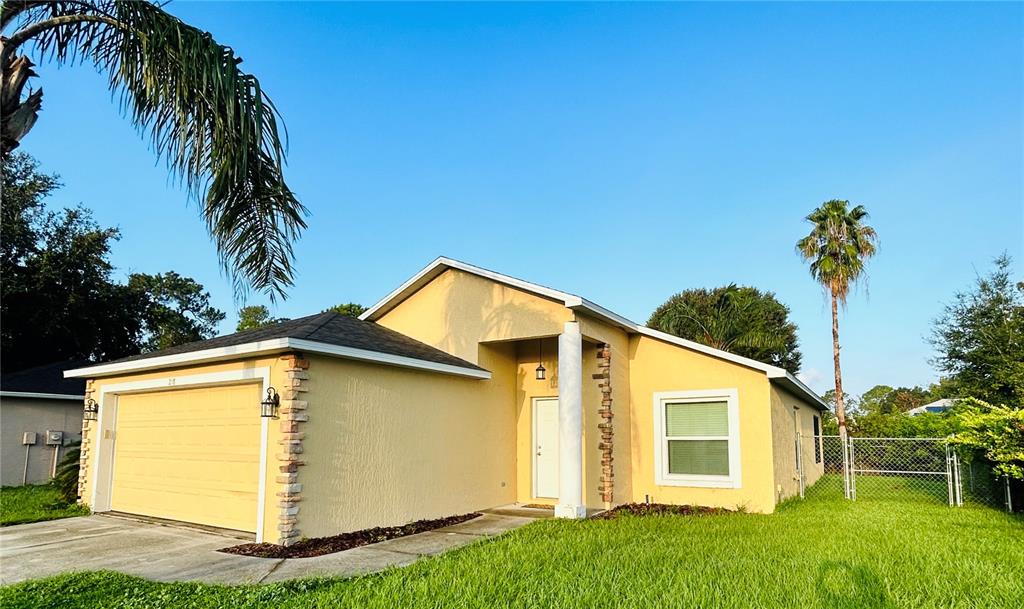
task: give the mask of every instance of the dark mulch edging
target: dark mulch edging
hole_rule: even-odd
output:
[[[612,509],[598,514],[591,518],[596,519],[614,519],[622,515],[646,516],[651,515],[712,515],[732,513],[732,510],[700,506],[686,505],[676,505],[653,503],[631,503],[618,506]]]
[[[326,537],[303,539],[291,546],[287,547],[269,543],[252,543],[238,545],[218,550],[225,553],[266,558],[297,558],[314,557],[372,544],[461,523],[483,515],[479,513],[470,513],[440,519],[422,520],[404,525],[392,527],[378,527]]]

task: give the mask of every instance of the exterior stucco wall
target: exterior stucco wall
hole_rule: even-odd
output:
[[[46,446],[46,431],[64,431],[64,443],[58,450],[57,461],[63,458],[66,446],[80,439],[82,426],[82,404],[80,400],[63,400],[17,397],[1,397],[0,405],[0,484],[7,486],[44,483],[50,480],[54,461],[54,446]],[[24,432],[36,432],[36,444],[27,447],[22,444]],[[28,451],[28,462],[26,471],[26,447]]]
[[[375,526],[397,525],[420,519],[449,516],[510,503],[516,500],[516,369],[514,345],[483,346],[480,350],[480,365],[492,371],[492,380],[478,380],[316,356],[310,359],[309,389],[310,405],[303,445],[306,464],[301,473],[303,484],[299,526],[305,537],[323,536]]]
[[[643,336],[632,336],[630,343],[630,363],[632,490],[632,501],[644,501],[647,496],[653,502],[680,504],[695,504],[769,513],[774,510],[771,406],[769,382],[764,373]],[[716,390],[714,389],[736,389],[738,393],[741,481],[740,488],[708,488],[658,485],[656,481],[655,454],[654,393],[669,391]]]
[[[128,382],[160,380],[165,390],[173,391],[181,378],[195,375],[269,368],[271,385],[280,389],[287,385],[286,363],[280,356],[275,355],[251,359],[225,362],[93,379],[87,386],[91,397],[100,403],[101,421],[85,421],[83,427],[83,464],[81,494],[81,502],[92,507],[93,488],[99,478],[105,483],[110,477],[109,465],[112,461],[116,423],[110,416],[104,416],[104,409],[109,410],[114,395],[109,392],[102,398],[104,388]],[[268,428],[266,476],[264,482],[266,486],[262,531],[265,541],[275,541],[278,537],[277,525],[278,513],[276,451],[282,436],[278,425],[270,424]],[[260,403],[254,402],[252,416],[257,419],[260,415]],[[97,452],[101,456],[104,466],[95,471]],[[101,483],[100,488],[102,494],[106,485]],[[258,479],[252,482],[258,486]]]
[[[771,389],[772,419],[772,434],[776,499],[780,501],[799,494],[799,476],[796,445],[798,428],[801,436],[801,448],[804,471],[805,483],[808,487],[818,480],[823,472],[823,462],[815,463],[813,421],[814,416],[820,416],[820,411],[804,400],[785,390],[773,385]]]
[[[484,366],[479,360],[479,344],[483,343],[531,338],[556,336],[561,333],[565,322],[573,320],[573,313],[563,305],[465,272],[449,269],[377,320],[377,323],[466,360]]]

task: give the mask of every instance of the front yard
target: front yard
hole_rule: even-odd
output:
[[[50,520],[75,516],[87,515],[90,511],[82,506],[64,503],[55,487],[48,485],[27,485],[18,487],[6,487],[0,488],[0,526],[4,526]]]
[[[812,493],[808,500],[786,503],[776,515],[728,514],[709,516],[646,516],[582,522],[541,521],[497,538],[398,570],[349,580],[309,580],[262,586],[225,587],[196,584],[160,584],[112,573],[66,575],[0,589],[0,605],[8,609],[33,607],[68,608],[363,607],[714,607],[719,608],[786,607],[871,609],[937,607],[1018,608],[1024,595],[1024,519],[985,508],[950,508],[937,503],[849,502]]]

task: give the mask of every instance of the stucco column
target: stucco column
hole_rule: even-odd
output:
[[[555,509],[555,516],[561,518],[583,518],[587,512],[583,503],[582,480],[582,338],[578,323],[574,322],[566,322],[558,343],[559,427],[559,501]]]

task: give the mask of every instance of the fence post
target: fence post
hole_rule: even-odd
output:
[[[852,498],[850,482],[850,467],[849,458],[848,438],[840,437],[840,446],[842,454],[842,463],[844,490],[844,495],[846,499],[851,500]]]
[[[850,499],[856,501],[857,496],[856,481],[856,454],[855,454],[853,438],[848,437],[847,439],[849,447],[849,465],[850,487]]]
[[[956,505],[958,507],[963,507],[962,490],[962,484],[959,459],[958,454],[955,449],[952,450],[953,460],[953,467],[955,486],[954,485]]]
[[[1013,513],[1012,498],[1009,476],[1007,474],[1004,478],[1005,487],[1004,485],[1005,492],[1006,504],[1008,512]]]
[[[948,505],[952,507],[954,504],[954,484],[952,472],[952,455],[948,444],[944,446],[945,452],[946,471],[947,483],[947,491]]]

